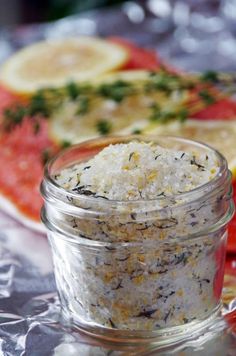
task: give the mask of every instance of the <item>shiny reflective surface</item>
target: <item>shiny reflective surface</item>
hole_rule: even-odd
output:
[[[28,355],[32,356],[63,355],[99,356],[108,355],[173,355],[235,356],[236,350],[236,277],[226,275],[223,296],[223,317],[219,317],[214,324],[207,329],[204,334],[196,334],[173,345],[162,347],[152,344],[141,347],[103,343],[84,335],[76,330],[72,330],[62,325],[58,300],[55,291],[55,285],[49,248],[45,236],[32,232],[4,214],[0,213],[0,319],[0,351],[2,355]],[[0,32],[0,61],[4,60],[14,50],[22,46],[43,38],[61,37],[78,34],[120,35],[135,41],[141,45],[155,47],[161,55],[174,65],[190,70],[216,69],[223,70],[236,70],[236,35],[235,24],[236,4],[234,0],[211,1],[169,1],[147,1],[145,7],[143,2],[128,2],[119,8],[91,12],[77,17],[73,17],[50,24],[21,27],[10,32],[5,30]],[[236,267],[232,258],[231,267]]]
[[[155,355],[158,351],[158,355],[212,355],[235,355],[236,343],[235,331],[236,327],[236,277],[226,276],[223,303],[224,318],[220,317],[202,333],[189,336],[188,339],[180,340],[174,345],[159,347],[153,343],[140,346],[106,343],[84,335],[77,330],[73,330],[62,325],[58,300],[55,293],[55,284],[52,272],[52,267],[49,249],[46,238],[42,235],[31,232],[2,213],[0,213],[0,224],[1,232],[0,236],[1,246],[0,281],[0,336],[1,340],[0,349],[3,355],[31,355],[35,356],[44,355],[66,355],[70,356],[79,355],[87,356],[120,355]]]
[[[235,70],[236,66],[235,58],[236,52],[236,29],[235,25],[236,11],[236,2],[232,0],[191,0],[187,1],[179,0],[149,0],[145,1],[128,1],[119,7],[112,7],[108,9],[91,11],[77,16],[72,16],[50,24],[26,26],[22,26],[11,31],[0,30],[0,62],[7,58],[11,52],[34,41],[46,38],[58,38],[81,34],[86,35],[99,35],[103,36],[116,35],[122,36],[132,40],[141,45],[155,48],[162,57],[167,59],[171,64],[187,70],[196,71],[203,70],[207,68],[224,71]]]

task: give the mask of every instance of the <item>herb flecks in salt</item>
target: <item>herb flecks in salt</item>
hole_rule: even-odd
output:
[[[188,238],[215,219],[214,208],[210,207],[205,197],[197,204],[189,204],[186,210],[177,209],[179,196],[208,182],[219,173],[217,157],[212,153],[187,152],[164,148],[156,145],[134,141],[127,144],[109,145],[89,161],[64,169],[54,177],[58,184],[74,194],[73,198],[75,203],[78,196],[78,206],[88,212],[90,205],[83,205],[84,198],[95,202],[98,214],[96,219],[68,217],[70,226],[79,238],[107,242],[107,245],[91,253],[81,255],[78,261],[73,253],[68,257],[73,267],[73,279],[71,271],[63,270],[65,281],[71,280],[71,287],[65,292],[74,312],[79,314],[81,310],[99,324],[107,327],[134,330],[153,330],[161,328],[182,325],[194,320],[204,318],[215,308],[217,302],[214,296],[214,282],[217,269],[215,258],[215,235],[202,237],[200,241]],[[118,205],[113,216],[112,208],[107,216],[99,213],[104,204],[109,204],[114,200],[122,201],[129,205],[134,200],[146,202],[152,200],[152,211],[138,210],[119,211]],[[112,243],[143,242],[141,247],[118,246]],[[171,204],[170,214],[163,217],[158,216],[158,209],[168,209]],[[216,207],[222,202],[215,200]],[[219,191],[218,198],[223,195]],[[145,243],[152,243],[151,247]]]
[[[80,183],[85,191],[89,190],[91,194],[102,196],[112,200],[125,200],[154,199],[161,196],[169,196],[189,191],[211,180],[218,172],[218,168],[215,156],[194,153],[188,152],[170,150],[162,147],[139,142],[132,142],[128,144],[123,144],[111,145],[103,150],[88,162],[73,167],[73,171],[69,168],[62,171],[60,176],[56,175],[58,183],[67,189],[83,193],[80,188],[76,186],[73,178],[75,174],[74,169],[79,177]],[[69,178],[72,178],[69,185],[68,184]]]

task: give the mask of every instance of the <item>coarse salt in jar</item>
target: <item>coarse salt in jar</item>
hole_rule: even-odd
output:
[[[210,322],[219,311],[223,279],[227,234],[227,225],[234,212],[232,197],[231,178],[226,161],[222,155],[208,146],[182,138],[166,137],[125,136],[103,138],[81,143],[62,152],[47,165],[41,189],[45,202],[42,212],[42,219],[47,228],[53,256],[55,276],[64,317],[86,332],[103,338],[119,340],[147,340],[154,338],[163,342],[168,336],[168,340],[202,328]]]

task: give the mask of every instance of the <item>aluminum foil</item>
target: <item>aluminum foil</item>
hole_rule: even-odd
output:
[[[109,344],[87,336],[81,332],[72,328],[61,319],[59,302],[57,297],[49,246],[45,235],[37,233],[22,225],[3,212],[0,212],[0,355],[8,356],[15,355],[38,356],[61,355],[65,356],[142,355],[176,355],[183,356],[193,355],[215,356],[236,356],[236,257],[232,256],[228,260],[225,281],[222,313],[211,327],[199,334],[195,334],[172,345],[160,347],[154,344],[134,346],[130,345]],[[113,35],[123,36],[143,46],[155,48],[162,57],[173,65],[186,70],[198,71],[210,68],[220,70],[235,70],[236,66],[236,0],[210,1],[197,0],[187,1],[149,0],[137,2],[129,1],[118,7],[89,12],[76,16],[69,17],[53,23],[24,26],[9,30],[4,29],[0,30],[0,62],[7,58],[12,52],[25,45],[44,38],[56,38],[79,34],[108,36]]]
[[[21,225],[1,212],[0,217],[0,238],[1,244],[0,257],[0,355],[11,355],[18,356],[22,355],[39,356],[55,355],[62,356],[72,356],[79,355],[83,356],[124,355],[147,355],[151,354],[188,356],[193,353],[197,355],[232,356],[236,355],[236,297],[236,276],[226,276],[223,303],[222,316],[217,319],[214,324],[202,333],[196,334],[173,345],[160,348],[153,343],[149,345],[137,346],[128,346],[105,343],[89,337],[65,324],[61,319],[59,302],[56,294],[50,252],[46,237],[36,233]]]

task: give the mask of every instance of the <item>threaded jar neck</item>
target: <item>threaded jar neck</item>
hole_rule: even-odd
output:
[[[47,165],[44,179],[41,185],[41,192],[45,202],[42,217],[49,229],[56,230],[79,241],[81,237],[88,242],[92,240],[108,243],[119,243],[140,242],[141,234],[145,237],[145,241],[158,239],[162,236],[168,236],[168,240],[188,239],[211,233],[227,224],[234,213],[234,208],[232,199],[231,174],[228,169],[226,160],[220,153],[205,145],[188,140],[171,137],[111,137],[104,139],[92,140],[72,147],[62,152]],[[77,193],[66,190],[58,185],[54,178],[55,174],[65,168],[90,159],[105,147],[111,144],[129,142],[134,139],[144,142],[151,141],[168,148],[185,149],[192,149],[207,153],[214,152],[218,160],[219,170],[216,176],[208,182],[190,191],[171,196],[148,200],[118,201],[81,195]],[[105,231],[105,225],[111,225],[110,232]]]

